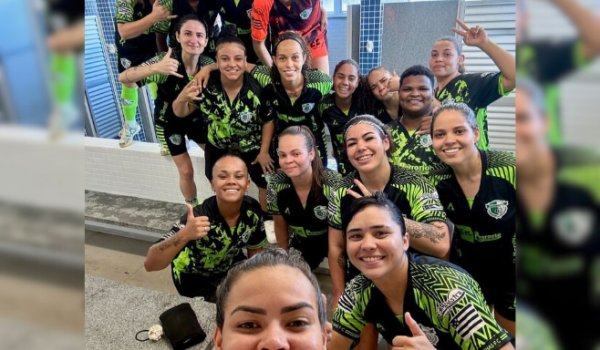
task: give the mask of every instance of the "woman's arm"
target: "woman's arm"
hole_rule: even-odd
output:
[[[201,98],[197,96],[199,93],[199,89],[197,85],[195,80],[191,80],[182,90],[173,103],[173,111],[175,116],[183,118],[194,112],[197,108],[192,102],[201,100]]]
[[[166,6],[159,4],[159,0],[155,0],[153,4],[152,12],[148,15],[139,20],[125,23],[117,23],[117,29],[122,39],[125,40],[131,39],[142,35],[156,23],[171,19],[178,16],[171,16],[169,11]],[[129,10],[133,13],[133,7]],[[119,8],[120,4],[116,7]]]
[[[275,125],[273,122],[268,122],[263,124],[262,131],[262,138],[260,151],[257,157],[251,164],[261,163],[260,164],[263,170],[263,174],[271,174],[275,172],[274,163],[270,156],[269,151],[270,146],[272,138],[274,133]]]
[[[175,59],[171,58],[171,48],[169,48],[167,52],[159,62],[147,65],[132,67],[119,74],[119,82],[126,84],[138,82],[154,75],[159,74],[163,76],[172,75],[182,78],[183,76],[177,73],[179,62]],[[163,54],[160,54],[154,58],[157,59]]]
[[[456,19],[457,23],[465,30],[463,31],[456,28],[451,28],[454,32],[462,36],[466,45],[471,46],[475,46],[479,48],[489,56],[500,70],[503,77],[502,83],[503,89],[506,92],[513,90],[516,85],[516,60],[514,56],[489,39],[485,29],[479,26],[469,28],[463,21]]]
[[[600,54],[600,32],[600,19],[593,10],[583,5],[579,1],[573,0],[546,0],[554,4],[570,19],[577,29],[583,40],[584,46],[584,55],[587,60],[591,60],[592,59]]]
[[[274,223],[274,227],[277,240],[277,243],[279,247],[289,251],[289,241],[288,226],[284,219],[282,215],[273,215]]]
[[[430,224],[426,223],[418,222],[409,219],[405,219],[406,229],[410,239],[410,246],[421,252],[441,259],[446,256],[450,248],[450,237],[446,223],[442,222],[434,222]]]
[[[331,309],[336,310],[340,298],[344,290],[345,286],[346,251],[345,251],[346,247],[344,237],[341,230],[339,230],[329,227],[328,236],[329,234],[329,248],[328,255],[329,267],[332,283],[333,296],[331,302]]]
[[[263,41],[257,41],[253,40],[253,48],[256,54],[262,63],[270,68],[273,64],[273,60],[269,52],[266,47],[264,39]]]

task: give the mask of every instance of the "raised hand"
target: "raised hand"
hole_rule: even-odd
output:
[[[417,133],[419,135],[431,134],[430,133],[432,117],[430,116],[424,116],[419,126]]]
[[[188,240],[196,240],[201,239],[207,235],[210,230],[210,222],[208,216],[203,216],[195,217],[194,215],[192,206],[188,204],[188,210],[187,221],[185,226],[181,231],[185,230],[185,235]]]
[[[394,70],[392,74],[392,76],[388,81],[387,87],[383,88],[382,95],[384,96],[388,94],[390,92],[399,91],[400,89],[400,79],[396,72],[396,70]]]
[[[397,336],[393,338],[392,345],[392,350],[436,350],[427,338],[426,336],[414,319],[411,317],[410,313],[407,312],[404,319],[410,330],[413,336],[412,337],[404,336]]]
[[[373,194],[357,179],[356,179],[353,181],[361,191],[364,194],[362,195],[350,189],[347,190],[347,193],[351,195],[356,198],[360,198],[364,196],[370,196]]]
[[[154,17],[154,22],[161,22],[163,21],[172,19],[177,17],[177,15],[171,15],[169,11],[166,6],[159,4],[159,0],[155,0],[153,4],[153,6],[152,11],[150,15]]]
[[[199,88],[196,84],[196,80],[191,80],[184,88],[181,92],[178,98],[179,99],[180,98],[186,102],[190,103],[193,102],[202,100],[202,98],[197,95],[201,92]]]
[[[183,76],[177,73],[178,68],[180,63],[175,59],[171,58],[172,50],[169,46],[169,48],[163,59],[159,62],[153,65],[153,70],[161,74],[168,75],[172,75],[183,79]]]
[[[486,31],[482,27],[478,25],[474,27],[470,28],[463,22],[457,18],[456,22],[465,30],[463,31],[454,27],[452,29],[454,32],[462,36],[465,44],[469,46],[475,46],[479,47],[480,45],[484,44],[488,41],[488,37]]]

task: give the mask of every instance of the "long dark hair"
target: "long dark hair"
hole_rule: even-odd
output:
[[[218,329],[223,329],[226,303],[230,293],[236,282],[241,276],[247,273],[266,267],[287,266],[298,270],[309,280],[315,291],[315,296],[318,309],[317,312],[321,326],[325,328],[326,322],[326,317],[324,305],[319,284],[316,278],[312,273],[309,266],[300,255],[291,255],[279,247],[278,249],[265,250],[238,264],[232,267],[220,284],[216,292],[216,320]]]
[[[405,220],[400,210],[387,196],[384,192],[378,191],[369,196],[364,196],[353,201],[347,211],[343,213],[342,222],[342,231],[344,236],[346,236],[348,225],[355,215],[364,210],[365,208],[373,206],[388,211],[393,221],[399,225],[401,235],[404,236],[406,232]]]
[[[208,27],[205,21],[201,19],[195,14],[188,14],[184,16],[176,23],[175,30],[176,33],[180,33],[182,27],[186,22],[191,20],[194,21],[200,22],[203,26],[205,30],[206,35],[207,39],[209,34],[208,31]]]
[[[274,60],[275,62],[277,55],[277,50],[282,41],[288,40],[292,40],[296,42],[300,45],[302,52],[306,59],[302,68],[302,75],[307,70],[311,69],[311,55],[309,50],[308,45],[302,35],[295,31],[286,31],[279,36],[279,40],[277,42],[274,46],[273,51]],[[272,83],[279,82],[281,81],[281,76],[275,63],[273,63],[270,74]]]
[[[352,59],[344,59],[337,64],[334,69],[334,76],[341,67],[347,64],[351,65],[356,68],[358,75],[358,83],[357,87],[352,95],[352,100],[355,104],[357,111],[358,115],[362,114],[366,114],[377,115],[377,108],[376,99],[372,98],[372,94],[367,81],[366,77],[360,73],[360,69],[358,63]]]
[[[287,135],[304,137],[307,152],[314,151],[314,157],[311,163],[312,173],[312,180],[311,191],[318,202],[321,198],[325,177],[325,170],[321,159],[319,156],[318,150],[316,146],[316,139],[310,130],[307,126],[301,125],[303,126],[291,126],[282,131],[278,137],[280,143],[283,136]]]

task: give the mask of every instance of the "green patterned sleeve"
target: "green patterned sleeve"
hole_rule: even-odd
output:
[[[246,214],[252,217],[253,223],[252,232],[249,239],[248,238],[247,247],[249,249],[259,249],[265,247],[268,243],[264,224],[264,220],[262,214],[262,210],[260,204],[256,203],[251,211]]]
[[[341,201],[345,194],[346,194],[347,188],[341,186],[337,186],[331,189],[330,198],[328,204],[328,225],[333,228],[338,230],[342,230],[341,209]]]
[[[332,79],[329,75],[323,72],[319,71],[318,70],[319,75],[318,80],[318,88],[322,95],[322,96],[326,96],[327,95],[331,92],[333,84]]]
[[[273,178],[268,184],[267,187],[267,210],[269,214],[274,215],[281,215],[281,213],[279,209],[277,201],[278,195],[278,183],[276,183]]]
[[[363,275],[359,275],[348,283],[339,301],[338,306],[334,313],[332,323],[334,331],[344,336],[353,340],[360,338],[360,334],[366,323],[364,313],[369,300],[371,292],[370,288],[366,287],[366,280]]]
[[[407,189],[408,199],[410,203],[412,220],[419,222],[428,223],[439,221],[446,222],[446,215],[439,199],[439,196],[436,189],[431,182],[419,175],[415,175],[415,179],[409,184]]]
[[[214,63],[215,63],[215,61],[209,57],[202,55],[201,55],[199,59],[200,61],[200,66],[202,67],[206,67],[204,66],[210,65]]]
[[[449,268],[440,270],[437,279],[444,282],[444,292],[439,293],[446,301],[436,304],[436,313],[442,330],[449,333],[459,347],[464,350],[494,350],[499,349],[510,341],[510,336],[497,322],[489,308],[478,284],[468,274]]]
[[[116,23],[126,23],[133,22],[134,14],[134,7],[137,0],[116,0]]]
[[[270,68],[266,66],[262,65],[257,65],[251,70],[250,75],[259,82],[262,88],[271,83]]]

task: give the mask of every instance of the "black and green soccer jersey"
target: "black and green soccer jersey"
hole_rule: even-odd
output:
[[[283,172],[272,177],[267,188],[267,204],[268,212],[273,215],[282,215],[292,234],[292,242],[291,246],[300,251],[313,270],[328,254],[328,225],[327,221],[328,203],[332,189],[336,187],[341,178],[339,173],[326,169],[322,192],[318,196],[310,191],[304,207],[298,196],[290,178]]]
[[[447,216],[455,225],[457,235],[451,260],[465,269],[478,281],[488,302],[495,305],[498,312],[506,318],[514,320],[515,310],[515,299],[516,219],[516,171],[514,153],[499,151],[480,151],[482,170],[479,191],[469,204],[451,168],[443,163],[433,169],[429,179],[434,183]]]
[[[270,82],[270,68],[263,66],[256,66],[251,74],[265,87],[263,100],[268,110],[270,110],[272,115],[269,119],[274,119],[276,123],[276,128],[275,135],[277,135],[289,126],[300,125],[304,125],[308,127],[316,138],[319,155],[325,165],[327,162],[327,139],[324,124],[318,112],[317,105],[322,97],[330,93],[332,86],[332,80],[330,76],[316,69],[310,70],[304,72],[304,86],[300,96],[294,102],[290,99],[280,81],[274,82],[265,85],[264,82]],[[278,138],[274,136],[273,141],[273,150],[277,150]],[[271,155],[276,159],[275,155]]]
[[[232,144],[238,144],[243,153],[260,149],[262,138],[262,126],[264,122],[260,116],[261,102],[260,97],[263,89],[259,83],[248,74],[244,73],[242,88],[236,98],[231,102],[222,85],[220,71],[216,70],[211,73],[208,83],[201,93],[202,100],[194,104],[208,120],[208,141],[215,147],[221,149],[229,149]]]
[[[600,303],[595,302],[600,294],[600,193],[600,154],[579,148],[563,148],[554,150],[554,157],[557,165],[553,199],[546,211],[540,214],[541,220],[536,224],[532,220],[524,205],[517,205],[518,263],[517,289],[519,297],[540,312],[545,319],[552,324],[561,342],[573,349],[595,349],[591,346],[593,338],[596,344],[600,343],[600,336],[597,325],[600,324]],[[564,301],[568,301],[568,307],[560,307]],[[560,305],[550,309],[547,305]],[[573,319],[586,321],[573,323]]]
[[[180,50],[172,50],[171,58],[175,59],[180,63],[178,67],[177,73],[183,76],[183,79],[175,76],[157,73],[147,77],[142,81],[142,85],[148,84],[154,82],[158,87],[157,98],[154,102],[155,108],[154,115],[156,124],[162,125],[173,118],[178,118],[174,114],[172,107],[173,102],[193,77],[188,77],[182,58],[182,54]],[[214,61],[206,56],[201,55],[197,64],[199,72],[202,67],[214,63]],[[148,64],[159,63],[167,53],[162,52],[149,61]]]
[[[145,32],[137,37],[125,40],[121,38],[118,30],[115,30],[115,44],[120,58],[125,59],[131,55],[141,55],[148,52],[153,53],[157,52],[156,43],[155,32],[165,32],[163,23],[161,22],[155,24]],[[145,0],[143,5],[136,0],[116,0],[116,23],[128,23],[140,20],[152,12],[153,5],[153,1]],[[127,63],[122,65],[128,68]],[[161,0],[160,3],[163,4],[165,0]]]
[[[394,154],[390,158],[390,163],[415,171],[423,175],[427,176],[432,168],[440,162],[432,147],[431,134],[417,135],[418,130],[408,131],[400,121],[402,119],[397,119],[386,125],[392,136],[393,141],[396,147]]]
[[[517,72],[518,76],[529,77],[545,89],[546,110],[549,120],[548,133],[549,141],[554,145],[559,145],[563,143],[562,130],[562,126],[560,120],[560,111],[559,80],[575,70],[584,66],[590,62],[584,57],[583,42],[580,40],[570,40],[565,42],[545,41],[529,42],[517,45]]]
[[[436,190],[432,183],[422,176],[414,172],[392,164],[390,178],[383,191],[387,196],[401,211],[405,217],[417,222],[430,223],[438,221],[446,222],[446,215],[441,204]],[[358,187],[354,184],[353,180],[361,178],[356,170],[342,178],[338,187],[331,194],[328,210],[328,223],[330,227],[338,230],[342,230],[342,213],[347,211],[355,198],[346,192],[349,188],[358,193],[362,193]]]
[[[347,286],[341,297],[333,318],[333,329],[338,333],[353,340],[358,339],[366,323],[372,323],[390,346],[395,336],[412,336],[411,331],[404,321],[404,315],[407,311],[417,323],[435,349],[488,350],[499,349],[510,341],[510,336],[495,320],[476,282],[461,268],[450,263],[431,257],[408,254],[409,264],[406,290],[401,314],[395,314],[389,307],[383,294],[373,283],[362,274],[354,278]]]
[[[215,195],[194,208],[194,216],[208,216],[211,225],[211,229],[206,236],[201,239],[188,242],[177,255],[171,264],[173,280],[178,289],[187,287],[181,285],[181,281],[185,279],[185,275],[190,274],[208,277],[226,273],[242,252],[242,248],[257,249],[264,247],[267,243],[262,214],[261,205],[254,199],[247,196],[243,200],[238,221],[234,228],[230,228],[220,213]],[[159,242],[168,239],[184,227],[187,221],[187,212],[181,216],[180,221],[172,228],[170,232],[164,235]]]
[[[325,95],[318,105],[318,111],[323,121],[327,125],[331,137],[333,153],[335,159],[337,163],[338,172],[343,175],[346,174],[355,169],[348,160],[344,150],[344,144],[343,133],[346,122],[357,114],[357,109],[356,102],[352,102],[349,110],[345,112],[340,109],[335,102],[335,94],[331,94]]]
[[[246,48],[247,61],[250,63],[258,63],[258,58],[253,47],[253,43],[251,35],[251,18],[252,4],[254,0],[220,0],[215,8],[218,11],[224,26],[230,26],[234,28],[237,35],[243,42]]]
[[[467,104],[474,112],[477,118],[477,122],[480,132],[480,139],[478,147],[485,150],[490,149],[488,127],[487,106],[504,96],[507,96],[511,91],[505,91],[502,83],[503,75],[499,72],[488,72],[486,73],[475,73],[461,74],[451,80],[442,90],[436,89],[435,94],[436,99],[442,103],[442,105],[451,102],[459,102]]]

